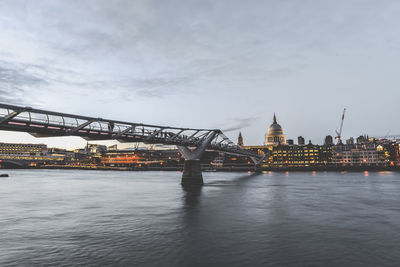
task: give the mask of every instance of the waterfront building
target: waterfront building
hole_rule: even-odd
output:
[[[276,146],[280,144],[285,144],[285,140],[286,140],[282,127],[277,123],[276,115],[274,113],[273,119],[273,123],[271,124],[265,137],[265,143],[263,143],[267,146]]]
[[[395,140],[382,139],[378,140],[375,140],[376,147],[378,151],[382,151],[385,155],[385,157],[388,162],[389,166],[400,166],[400,140]]]
[[[75,153],[73,151],[65,150],[67,149],[53,148],[48,148],[48,154],[49,156],[62,158],[64,159],[62,164],[66,164],[68,165],[72,163],[74,161],[75,157]]]
[[[400,143],[395,143],[391,146],[393,146],[394,154],[393,152],[394,156],[394,161],[392,165],[396,165],[400,166]]]
[[[20,168],[35,167],[49,165],[65,165],[65,157],[56,155],[34,155],[24,154],[26,155],[20,154],[0,154],[0,168],[10,167],[13,168]]]
[[[369,166],[384,166],[388,165],[389,161],[387,158],[388,154],[383,148],[383,146],[370,142],[371,143],[355,144],[345,144],[347,145],[340,144],[332,147],[332,162],[334,166],[339,166],[344,167],[348,166],[352,167]]]
[[[4,143],[0,143],[0,168],[22,168],[35,167],[47,165],[58,164],[65,164],[65,156],[51,153],[44,144],[38,144]]]
[[[108,150],[101,156],[100,161],[103,166],[118,167],[154,167],[173,166],[177,166],[183,162],[181,155],[177,149],[169,150],[141,150]]]
[[[17,155],[40,155],[42,156],[47,154],[47,146],[44,144],[36,144],[16,143],[0,143],[0,154]]]
[[[131,151],[127,151],[121,150],[123,151],[108,151],[101,157],[100,161],[103,166],[117,167],[132,167],[137,164],[140,160],[140,157],[135,152]]]
[[[311,143],[307,145],[295,145],[291,146],[285,145],[281,145],[274,147],[264,163],[264,167],[275,168],[300,168],[321,167],[325,167],[329,165],[332,160],[332,150],[331,146],[312,145]]]

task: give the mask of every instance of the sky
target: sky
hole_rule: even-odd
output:
[[[263,1],[209,0],[145,0],[141,1],[129,0],[0,0],[0,102],[70,113],[136,122],[184,127],[222,129],[234,142],[241,130],[245,145],[261,145],[275,112],[287,138],[295,139],[300,135],[320,145],[327,134],[333,135],[339,125],[343,108],[348,108],[342,132],[344,138],[366,134],[372,135],[400,134],[397,104],[400,98],[400,15],[400,0],[267,0]],[[0,142],[33,142],[68,148],[83,146],[87,142],[82,139],[69,137],[37,139],[26,134],[0,131]]]

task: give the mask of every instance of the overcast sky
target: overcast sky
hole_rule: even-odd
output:
[[[400,0],[301,0],[248,1],[220,0],[202,1],[180,0],[139,1],[129,0],[0,0],[0,102],[17,104],[58,111],[135,122],[187,127],[218,128],[229,131],[228,136],[235,141],[240,130],[243,134],[246,145],[262,144],[274,111],[288,138],[296,138],[299,134],[316,143],[322,143],[324,136],[330,134],[338,127],[343,107],[348,109],[343,131],[344,138],[366,133],[373,135],[400,134],[397,102],[400,98]],[[46,142],[51,146],[74,147],[86,143],[78,138],[33,139],[26,134],[11,134],[0,131],[0,142]]]

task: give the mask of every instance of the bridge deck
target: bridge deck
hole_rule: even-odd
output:
[[[64,136],[79,136],[88,140],[117,140],[121,142],[141,142],[149,144],[160,144],[190,147],[199,147],[210,135],[215,134],[215,136],[207,148],[231,154],[247,156],[255,158],[263,157],[251,151],[243,149],[235,144],[218,129],[199,129],[152,125],[140,123],[134,123],[70,114],[43,110],[5,104],[0,104],[0,130],[28,132],[37,137]]]

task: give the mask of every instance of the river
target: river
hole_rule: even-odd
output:
[[[400,172],[285,172],[269,172],[260,174],[217,172],[203,173],[205,184],[201,189],[184,189],[180,184],[181,172],[138,172],[58,170],[2,170],[10,174],[10,178],[0,178],[0,266],[350,266],[395,266],[400,264]]]

